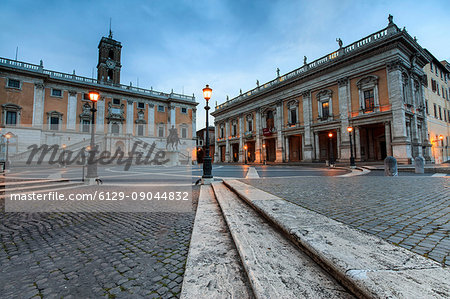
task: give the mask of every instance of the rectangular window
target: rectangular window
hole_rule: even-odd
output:
[[[86,101],[90,101],[90,98],[88,93],[83,93],[83,97],[82,100]]]
[[[430,67],[431,73],[433,70],[433,65],[434,64],[430,63]]]
[[[220,138],[223,138],[224,136],[224,129],[222,126],[220,129]]]
[[[236,136],[237,134],[237,126],[238,125],[234,124],[232,126],[232,136]]]
[[[436,92],[436,81],[433,79],[431,79],[431,84],[433,93],[434,92]]]
[[[186,114],[187,114],[187,108],[183,107],[181,109],[181,113]]]
[[[83,120],[82,123],[82,132],[88,133],[90,130],[90,121],[88,120]]]
[[[17,112],[11,111],[6,111],[6,125],[16,125],[17,123]]]
[[[436,104],[433,104],[434,110],[434,117],[437,118],[437,108]]]
[[[158,128],[158,136],[160,137],[164,137],[164,126],[162,125],[161,124]]]
[[[440,77],[442,81],[443,79],[443,74],[441,69],[440,71]]]
[[[429,115],[428,100],[425,101],[426,114]]]
[[[50,117],[50,130],[59,130],[59,117]]]
[[[145,107],[145,103],[139,102],[141,103],[137,103],[139,104],[137,105],[139,109],[144,109]]]
[[[447,122],[447,111],[444,107],[443,115],[444,113],[444,121]]]
[[[143,136],[144,134],[144,126],[142,125],[138,125],[137,130],[137,135],[139,136]]]
[[[21,89],[20,88],[20,81],[18,80],[12,79],[8,79],[8,87],[13,88]]]
[[[181,138],[187,138],[187,128],[183,127],[182,126],[181,133]]]
[[[442,96],[445,100],[445,96],[444,87],[442,87]]]
[[[248,120],[248,131],[253,131],[253,125],[252,120]]]
[[[55,97],[62,97],[62,90],[60,89],[52,89],[51,91],[51,95]]]
[[[297,123],[297,118],[296,109],[291,109],[290,112],[290,123],[293,124]]]
[[[119,99],[113,99],[113,105],[120,105],[121,104],[121,100]]]
[[[158,110],[156,111],[160,112],[164,112],[165,110],[163,105],[158,105]]]
[[[439,119],[442,120],[442,115],[441,108],[439,105]]]
[[[322,102],[321,104],[322,112],[322,118],[328,118],[329,116],[329,103],[327,100],[326,102]]]
[[[114,122],[111,126],[111,130],[112,134],[117,135],[120,133],[120,129],[119,124],[115,123]]]

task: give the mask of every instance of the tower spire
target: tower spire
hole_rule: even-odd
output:
[[[111,38],[113,38],[112,29],[111,31],[111,26],[112,18],[110,18],[109,31],[109,38],[113,39]]]

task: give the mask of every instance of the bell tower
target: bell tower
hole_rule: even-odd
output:
[[[111,28],[108,37],[102,37],[102,38],[98,46],[99,52],[99,58],[97,68],[98,79],[99,81],[111,84],[120,84],[121,56],[121,50],[122,46],[121,43],[113,39]]]

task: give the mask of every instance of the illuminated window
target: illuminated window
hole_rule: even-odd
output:
[[[374,110],[374,93],[373,89],[369,90],[364,91],[364,111],[367,112],[373,112]]]

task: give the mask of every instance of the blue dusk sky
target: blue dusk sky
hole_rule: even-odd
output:
[[[346,0],[332,1],[320,0],[308,1],[274,0],[244,1],[218,0],[74,1],[0,0],[0,57],[14,59],[18,46],[18,60],[36,64],[42,59],[46,69],[70,73],[75,69],[77,75],[91,77],[98,59],[98,43],[102,36],[108,35],[110,17],[112,21],[113,37],[122,43],[122,61],[121,84],[132,84],[161,91],[194,94],[198,103],[197,129],[204,127],[205,120],[201,90],[208,83],[213,89],[212,104],[225,102],[227,94],[231,98],[256,86],[256,79],[262,84],[275,78],[277,67],[284,74],[303,65],[303,56],[307,56],[309,62],[338,49],[336,38],[341,38],[345,46],[387,26],[388,13],[394,15],[394,21],[401,29],[405,26],[410,34],[417,37],[420,44],[440,60],[449,60],[450,40],[449,36],[450,20],[448,15],[450,4],[449,0],[435,1],[356,1]]]

